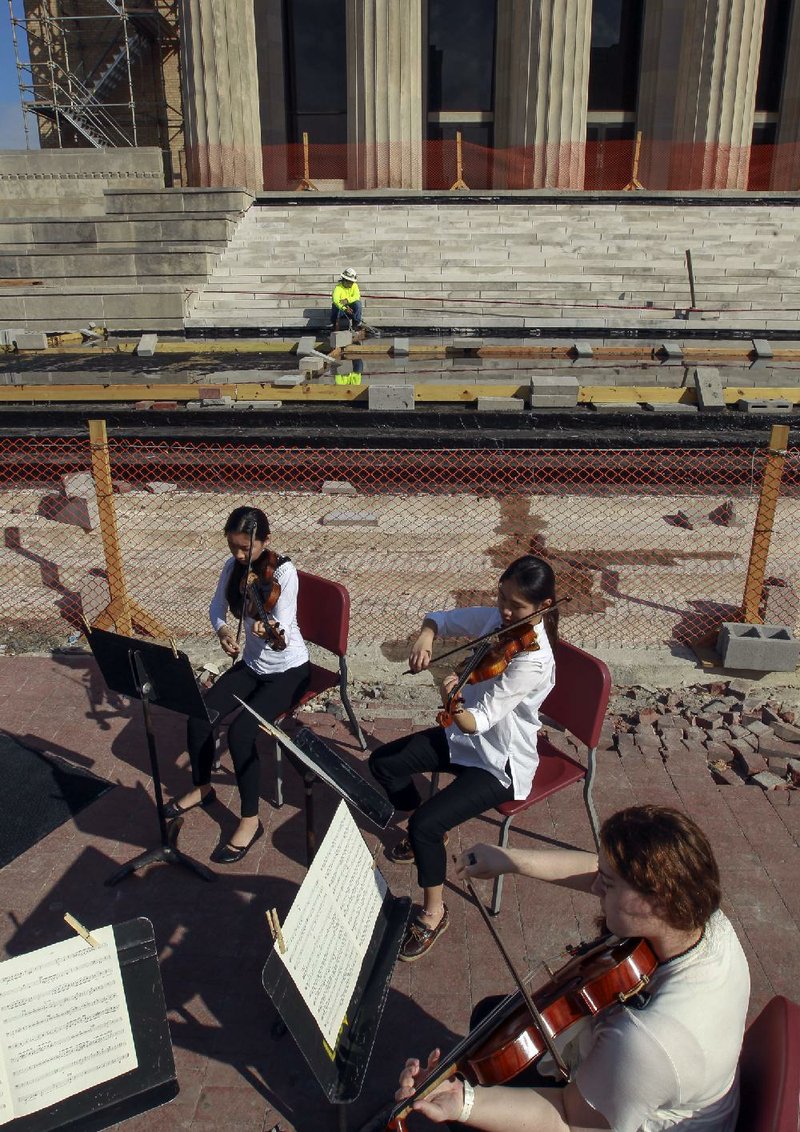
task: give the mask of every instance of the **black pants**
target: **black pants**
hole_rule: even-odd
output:
[[[310,663],[272,675],[258,675],[240,660],[222,675],[204,698],[210,713],[217,712],[221,720],[240,706],[233,696],[238,696],[271,722],[296,704],[309,684]],[[254,716],[243,709],[228,729],[228,741],[241,799],[241,814],[242,818],[257,816],[260,796],[260,766],[256,747],[259,725]],[[192,768],[192,779],[195,787],[210,783],[215,746],[214,729],[203,721],[189,718],[187,742]]]
[[[372,755],[369,763],[372,774],[384,789],[395,809],[413,812],[408,824],[409,839],[414,850],[419,886],[426,888],[443,884],[446,876],[447,859],[443,839],[445,832],[501,803],[513,799],[513,785],[506,787],[490,772],[481,768],[461,766],[450,762],[447,738],[443,728],[435,727],[388,743],[378,748]],[[427,771],[445,771],[456,776],[450,783],[423,804],[413,780],[412,774]]]

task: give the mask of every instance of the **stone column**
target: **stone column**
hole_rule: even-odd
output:
[[[184,0],[180,5],[181,61],[185,139],[190,185],[242,187],[254,192],[263,188],[257,66],[253,9],[253,0]]]
[[[678,73],[674,136],[677,146],[673,171],[673,188],[744,189],[747,183],[765,0],[687,0],[684,13],[681,53]]]
[[[495,144],[498,149],[518,150],[510,155],[505,182],[511,188],[532,187],[583,188],[588,100],[588,84],[591,40],[591,0],[504,0],[498,6],[495,111]],[[497,170],[502,159],[498,154]]]
[[[772,187],[776,189],[797,191],[800,187],[800,0],[793,0],[789,23],[787,48],[776,136],[777,144],[782,147],[776,155],[772,171]]]
[[[639,87],[637,103],[636,130],[641,131],[643,140],[638,179],[646,189],[668,188],[677,88],[677,79],[681,48],[682,19],[685,5],[684,0],[645,0],[642,34]]]
[[[421,188],[422,184],[422,140],[424,136],[422,87],[423,73],[422,0],[347,0],[346,14],[347,28],[348,140],[349,144],[348,179],[351,187]]]

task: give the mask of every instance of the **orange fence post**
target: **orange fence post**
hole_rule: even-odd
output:
[[[777,502],[779,496],[789,436],[789,426],[772,426],[769,446],[753,533],[742,607],[742,619],[744,623],[757,624],[764,620],[759,613]]]
[[[302,180],[297,184],[296,191],[311,190],[319,190],[310,178],[309,140],[307,132],[303,132],[302,137],[304,164],[304,174]]]
[[[106,426],[105,420],[89,420],[89,427],[92,473],[96,495],[110,601],[106,609],[95,618],[94,627],[111,629],[130,636],[133,623],[153,637],[168,637],[169,633],[158,620],[144,610],[128,596],[124,573],[116,517]]]
[[[631,179],[624,187],[623,191],[643,190],[643,186],[638,179],[638,174],[640,154],[642,135],[641,131],[637,131],[636,140]]]
[[[462,154],[462,143],[461,132],[457,130],[456,137],[457,173],[456,181],[450,187],[450,191],[457,190],[468,190],[469,186],[463,181]]]

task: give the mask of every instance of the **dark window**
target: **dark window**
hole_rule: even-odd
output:
[[[492,188],[493,163],[491,149],[493,142],[493,127],[491,123],[440,126],[432,123],[428,127],[428,139],[432,144],[427,147],[426,187],[449,189],[457,177],[457,157],[456,132],[460,133],[462,140],[462,178],[470,189]]]
[[[637,97],[643,0],[593,0],[588,105],[589,111],[635,111]]]
[[[756,111],[772,113],[779,111],[781,90],[786,57],[789,13],[791,5],[784,0],[766,0],[757,86],[755,107]]]
[[[346,24],[345,0],[286,0],[286,23],[289,65],[287,132],[290,141],[300,142],[304,131],[308,133],[310,144],[345,143],[347,138]]]
[[[493,111],[496,0],[429,0],[428,37],[429,46],[428,69],[428,111]]]

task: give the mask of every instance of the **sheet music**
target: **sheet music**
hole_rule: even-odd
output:
[[[112,926],[91,930],[100,947],[93,947],[79,936],[0,963],[0,1125],[40,1110],[136,1068],[138,1064]]]
[[[386,882],[373,864],[372,857],[345,803],[341,801],[328,831],[313,861],[282,927],[286,953],[280,955],[329,1046],[333,1048],[354,989],[387,889]]]

